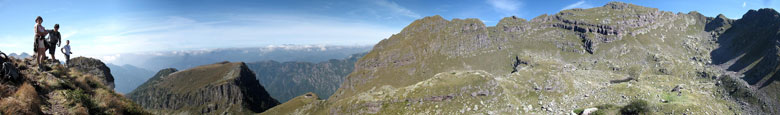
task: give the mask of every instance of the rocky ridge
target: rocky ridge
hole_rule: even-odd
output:
[[[259,83],[254,74],[243,62],[231,63],[225,62],[214,64],[201,66],[186,70],[180,71],[173,69],[163,69],[148,81],[127,95],[128,97],[138,103],[143,107],[152,112],[158,114],[224,114],[228,113],[241,114],[260,113],[280,103],[271,97]]]
[[[755,26],[741,22],[751,22],[749,17],[734,21],[721,16],[715,17],[706,17],[696,12],[675,13],[619,2],[611,2],[601,7],[564,10],[557,14],[540,16],[528,21],[515,17],[503,18],[497,25],[488,27],[477,19],[458,19],[446,20],[439,16],[432,16],[414,21],[400,32],[380,42],[367,54],[356,63],[355,69],[330,99],[313,101],[308,98],[295,98],[289,101],[300,104],[283,104],[264,114],[476,114],[480,113],[497,114],[566,114],[587,108],[598,108],[597,112],[612,114],[628,114],[641,112],[659,114],[776,114],[778,109],[771,100],[763,99],[760,91],[755,90],[744,81],[719,64],[720,60],[732,60],[734,54],[714,55],[720,49],[731,49],[724,36],[741,35],[765,35],[769,38],[776,38],[776,31],[764,29],[761,34],[751,33],[734,28]],[[738,41],[755,41],[759,43],[774,43],[752,37],[741,36],[732,38]],[[751,16],[755,13],[768,10],[750,11],[745,16]],[[773,17],[771,13],[758,13],[763,17]],[[777,25],[767,24],[759,27],[777,28]],[[733,45],[736,49],[743,50],[742,45]],[[754,22],[773,21],[762,19]],[[631,111],[641,107],[641,111]]]

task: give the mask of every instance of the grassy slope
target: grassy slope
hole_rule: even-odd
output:
[[[495,26],[486,27],[477,19],[455,19],[448,21],[438,16],[426,17],[410,24],[402,32],[382,41],[369,53],[356,64],[356,69],[334,95],[326,101],[308,104],[291,111],[318,114],[341,113],[363,114],[368,113],[425,113],[436,114],[459,113],[506,113],[565,114],[575,109],[603,105],[624,105],[633,99],[647,100],[652,108],[649,112],[657,114],[701,113],[742,113],[737,109],[729,109],[737,105],[729,100],[713,79],[700,77],[700,73],[717,73],[716,69],[708,66],[709,52],[715,48],[715,43],[704,30],[707,18],[695,12],[684,14],[659,11],[655,9],[620,3],[611,3],[602,7],[580,10],[565,10],[558,14],[540,16],[530,21],[509,17],[505,18]],[[561,22],[556,19],[573,20],[584,23],[610,26],[621,31],[619,35],[602,35],[593,32],[581,33],[596,41],[594,53],[590,54],[584,52],[582,39],[577,32],[549,26]],[[609,81],[629,77],[629,73],[637,73],[638,80],[621,83],[610,83]],[[444,95],[452,95],[453,99],[442,101],[425,101],[425,99]],[[525,62],[516,73],[511,73],[516,57]],[[684,87],[679,96],[670,90],[678,85]],[[471,96],[484,91],[489,92],[487,96]],[[282,108],[297,108],[283,105]]]

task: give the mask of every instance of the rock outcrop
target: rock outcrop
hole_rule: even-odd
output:
[[[99,78],[103,84],[105,84],[111,89],[115,88],[114,87],[114,78],[110,71],[111,71],[104,63],[97,59],[84,57],[77,57],[71,59],[67,66],[75,69],[78,71],[89,74],[96,75],[95,77]]]
[[[228,113],[241,114],[260,113],[280,103],[271,97],[259,83],[254,74],[243,62],[231,63],[227,62],[201,66],[186,70],[180,71],[173,69],[163,69],[148,81],[127,95],[130,98],[148,110],[158,114],[221,114]]]

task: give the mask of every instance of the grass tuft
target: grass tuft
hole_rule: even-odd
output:
[[[40,114],[41,112],[39,107],[40,103],[40,99],[38,98],[38,94],[33,86],[28,83],[24,83],[15,93],[12,97],[5,98],[0,101],[0,110],[4,114]]]

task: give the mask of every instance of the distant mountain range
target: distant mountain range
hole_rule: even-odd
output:
[[[315,63],[332,59],[340,59],[358,53],[366,52],[370,50],[372,46],[339,46],[317,45],[271,45],[271,46],[248,48],[227,48],[198,50],[176,51],[166,51],[142,53],[132,53],[120,54],[112,56],[108,56],[103,60],[108,60],[108,62],[117,65],[131,65],[149,70],[158,70],[166,68],[187,69],[192,67],[224,61],[239,62],[255,62],[272,60],[282,62],[294,61],[303,62],[310,62]]]
[[[272,97],[282,102],[284,102],[297,96],[302,95],[308,92],[313,92],[317,94],[320,94],[323,99],[327,99],[340,85],[344,80],[347,75],[351,73],[354,68],[355,62],[366,54],[364,53],[360,53],[341,59],[333,59],[317,63],[305,62],[288,62],[266,61],[247,63],[247,66],[256,73],[257,78],[265,87]]]
[[[116,78],[116,91],[122,93],[128,93],[154,75],[154,71],[167,68],[187,69],[196,66],[210,64],[225,61],[231,61],[258,62],[249,64],[251,69],[255,70],[259,70],[258,66],[250,66],[265,62],[288,62],[312,64],[329,61],[333,59],[343,59],[355,56],[352,54],[367,52],[372,47],[368,46],[337,46],[315,45],[277,45],[272,46],[249,48],[232,48],[201,50],[176,51],[139,53],[121,54],[117,56],[107,65],[111,68],[111,72]],[[348,71],[337,75],[342,77],[351,72],[352,65],[350,64]],[[303,93],[297,92],[291,96],[301,95]],[[329,94],[325,92],[313,91],[318,93]],[[336,87],[341,83],[340,79],[335,86]],[[289,75],[283,74],[281,70],[278,75]],[[332,69],[347,69],[345,68],[329,68]],[[332,91],[336,88],[328,88]],[[267,81],[264,78],[260,81]],[[23,57],[27,53],[22,53]],[[325,74],[329,76],[335,74]],[[263,73],[267,75],[272,73]]]
[[[24,52],[20,54],[15,53],[11,53],[7,55],[18,59],[20,59],[30,57],[32,56],[27,53],[24,53]]]

